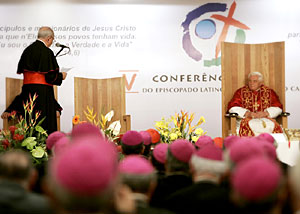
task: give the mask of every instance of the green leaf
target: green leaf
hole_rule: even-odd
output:
[[[46,117],[42,118],[38,123],[37,126],[39,126],[43,123],[42,122],[47,118]]]
[[[36,141],[31,141],[33,142],[28,143],[26,147],[28,150],[32,150],[37,143]]]
[[[29,136],[31,137],[33,134],[34,128],[32,127],[30,127]]]
[[[42,158],[44,156],[45,152],[45,150],[41,147],[39,146],[37,147],[30,152],[32,152],[32,156],[36,158]]]
[[[42,133],[46,131],[41,127],[41,126],[37,125],[35,128],[36,131]]]
[[[33,143],[34,141],[36,145],[36,141],[35,141],[36,137],[29,137],[24,140],[23,141],[21,145],[24,147],[26,146],[26,148],[28,144],[33,144],[32,141]]]

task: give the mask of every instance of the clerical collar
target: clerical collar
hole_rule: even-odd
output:
[[[46,43],[43,41],[39,39],[36,40],[40,41],[47,47]]]

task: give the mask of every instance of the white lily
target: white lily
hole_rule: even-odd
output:
[[[111,121],[111,120],[114,115],[114,111],[112,110],[106,114],[105,117],[106,121],[109,121],[107,122]]]
[[[118,121],[114,121],[113,124],[112,122],[108,128],[108,130],[112,130],[113,131],[113,135],[117,136],[120,132],[121,126],[119,119]]]

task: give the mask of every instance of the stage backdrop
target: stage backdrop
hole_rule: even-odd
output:
[[[149,0],[149,4],[125,4],[77,3],[54,1],[31,1],[31,3],[12,3],[0,4],[0,111],[5,110],[5,77],[23,78],[16,74],[17,63],[24,48],[36,39],[37,29],[44,25],[51,26],[55,32],[55,41],[70,47],[70,53],[58,58],[59,65],[64,70],[68,70],[68,76],[59,89],[59,102],[64,109],[61,120],[61,130],[67,132],[71,130],[72,126],[71,122],[74,115],[74,77],[99,78],[107,78],[125,75],[126,79],[126,113],[132,115],[132,129],[142,130],[154,127],[155,122],[182,110],[196,113],[195,119],[205,116],[206,122],[202,127],[212,137],[221,136],[221,90],[220,41],[247,43],[262,43],[278,41],[286,41],[286,110],[292,113],[288,120],[290,128],[300,128],[299,118],[300,92],[299,74],[300,62],[300,29],[299,25],[300,15],[300,3],[295,0],[273,0],[213,1],[186,1],[182,4],[154,4]],[[60,48],[53,46],[52,49],[56,54]],[[2,128],[2,120],[0,120],[0,128]]]

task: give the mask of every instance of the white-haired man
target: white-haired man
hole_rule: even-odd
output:
[[[273,119],[281,114],[283,108],[278,96],[275,91],[268,87],[263,84],[263,77],[261,73],[257,72],[251,72],[248,76],[248,84],[243,87],[238,89],[229,103],[227,109],[229,113],[238,113],[238,125],[237,129],[240,136],[254,136],[258,135],[262,133],[281,133],[282,131],[281,126]]]
[[[18,65],[17,74],[23,74],[23,84],[22,91],[13,101],[6,110],[2,113],[1,118],[6,119],[9,117],[11,112],[15,111],[19,116],[24,114],[23,102],[24,103],[29,100],[29,96],[37,95],[34,112],[39,111],[41,114],[40,119],[46,117],[42,124],[42,126],[49,134],[57,130],[56,115],[62,111],[61,105],[59,105],[54,96],[53,85],[61,85],[67,74],[64,72],[59,72],[59,67],[53,52],[49,47],[52,45],[54,38],[54,31],[49,27],[41,27],[38,32],[37,40],[27,47],[22,54]]]

